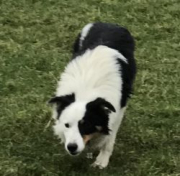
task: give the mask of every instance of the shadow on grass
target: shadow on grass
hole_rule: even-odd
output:
[[[114,152],[110,160],[109,166],[104,170],[94,169],[89,166],[94,162],[95,158],[92,160],[86,159],[84,151],[80,156],[74,157],[69,156],[64,149],[64,146],[59,144],[60,141],[54,137],[51,127],[44,131],[44,124],[47,124],[49,113],[45,119],[35,119],[31,118],[31,120],[24,119],[13,121],[9,124],[12,128],[11,130],[4,128],[4,135],[0,135],[5,137],[9,136],[9,140],[5,140],[1,143],[2,151],[5,151],[1,160],[2,169],[0,171],[3,175],[24,176],[24,175],[31,176],[38,176],[45,175],[50,176],[73,175],[81,176],[82,175],[117,175],[121,176],[132,174],[140,176],[148,175],[146,172],[148,171],[150,176],[152,171],[156,170],[157,174],[162,173],[173,173],[173,167],[175,170],[175,166],[171,161],[169,156],[173,152],[173,148],[168,151],[163,146],[168,140],[168,136],[164,139],[157,135],[156,131],[159,127],[154,126],[154,131],[152,131],[144,124],[144,120],[137,123],[135,119],[131,121],[124,119],[120,132],[118,134]],[[149,125],[151,125],[151,121],[149,121]]]

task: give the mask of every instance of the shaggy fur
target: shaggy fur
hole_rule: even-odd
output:
[[[74,43],[74,48],[72,60],[69,62],[61,76],[56,92],[56,96],[49,101],[53,104],[53,118],[55,119],[54,132],[62,141],[65,145],[66,150],[72,155],[76,155],[83,151],[88,141],[96,141],[93,145],[99,148],[100,152],[93,166],[103,168],[107,166],[112,153],[117,131],[122,120],[126,107],[126,105],[132,91],[132,87],[135,76],[136,70],[134,56],[134,42],[132,37],[128,30],[117,25],[102,23],[91,23],[84,27]]]

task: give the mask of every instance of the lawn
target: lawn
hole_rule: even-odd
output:
[[[104,176],[180,176],[180,55],[180,0],[174,0],[70,0],[0,0],[0,176]],[[115,149],[109,165],[107,169],[103,170],[94,169],[89,166],[93,161],[85,158],[85,153],[76,158],[72,158],[65,152],[63,146],[59,145],[59,140],[53,135],[51,127],[52,126],[50,108],[46,103],[53,94],[55,90],[58,78],[71,56],[71,47],[76,36],[82,27],[87,23],[97,21],[117,23],[128,28],[135,38],[136,44],[136,55],[138,71],[135,86],[134,94],[131,100],[116,141]]]

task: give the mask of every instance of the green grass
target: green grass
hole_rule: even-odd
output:
[[[180,4],[179,0],[88,0],[28,0],[0,0],[0,175],[5,176],[63,176],[67,175],[76,176],[105,176],[109,175],[114,176],[180,176],[180,54],[180,40],[179,36],[180,30]],[[58,77],[71,56],[71,46],[77,34],[85,24],[93,21],[101,21],[121,24],[129,29],[135,37],[136,43],[136,55],[138,71],[135,87],[135,93],[129,104],[128,109],[117,138],[114,152],[109,167],[104,170],[93,169],[88,166],[94,161],[86,159],[84,154],[76,158],[72,158],[68,156],[59,142],[53,135],[51,125],[47,127],[50,117],[50,108],[46,105],[46,101],[52,96],[55,90]]]

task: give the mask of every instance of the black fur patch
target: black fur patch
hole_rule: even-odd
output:
[[[130,97],[132,93],[133,82],[135,77],[135,68],[130,65],[132,63],[128,63],[128,64],[121,60],[122,59],[117,59],[118,63],[120,66],[120,72],[122,79],[122,96],[121,100],[120,104],[121,102],[121,107],[125,107],[127,103],[127,102]]]
[[[80,39],[81,35],[80,34],[78,35],[74,44],[74,53],[75,55],[79,53],[80,54],[88,49],[91,49],[96,47],[100,45],[104,45],[117,50],[127,58],[131,57],[132,59],[133,55],[133,52],[135,47],[133,38],[130,33],[127,29],[118,25],[114,24],[104,23],[98,22],[93,24],[84,40],[82,42],[82,47],[80,47]]]
[[[85,115],[81,121],[79,123],[79,130],[81,134],[82,135],[86,135],[91,134],[97,132],[98,132],[108,135],[110,130],[108,127],[109,118],[109,114],[112,112],[115,112],[115,108],[113,107],[111,103],[102,98],[97,98],[97,99],[93,101],[88,103],[86,106],[86,111]],[[101,130],[99,131],[96,126],[101,127]]]
[[[75,95],[73,92],[73,94],[61,96],[51,98],[49,101],[50,104],[56,104],[57,106],[57,111],[58,115],[57,119],[59,118],[63,110],[72,103],[75,102]]]

